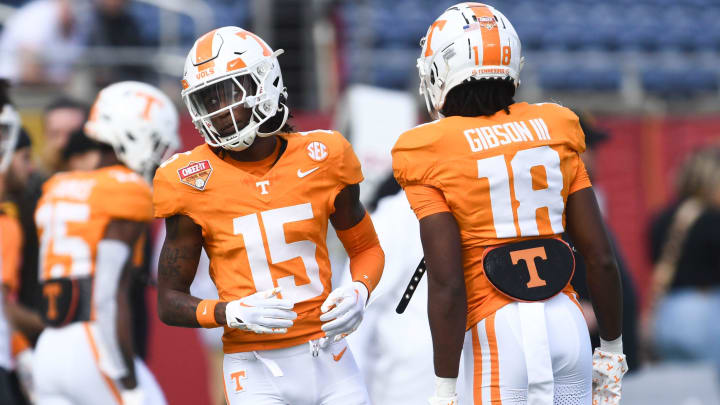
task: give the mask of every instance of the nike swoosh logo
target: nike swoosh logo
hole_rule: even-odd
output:
[[[207,305],[205,305],[203,311],[202,315],[206,315],[207,313]]]
[[[347,349],[347,347],[346,346],[343,350],[336,355],[333,355],[333,357],[334,361],[338,362],[343,356]]]
[[[304,172],[300,169],[298,169],[297,173],[297,177],[302,178],[312,173],[318,169],[319,169],[319,166]]]

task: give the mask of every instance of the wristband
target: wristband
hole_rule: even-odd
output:
[[[435,392],[438,397],[452,397],[456,395],[456,388],[457,378],[444,378],[436,376],[436,388]]]
[[[214,314],[216,305],[221,301],[217,300],[202,300],[198,305],[196,311],[196,318],[199,325],[204,328],[215,328],[221,326],[221,324],[217,323]]]
[[[622,336],[621,334],[619,337],[613,340],[609,341],[605,341],[604,339],[600,338],[600,350],[610,353],[621,354],[623,353]]]

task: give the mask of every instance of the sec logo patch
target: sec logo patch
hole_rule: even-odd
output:
[[[306,147],[307,152],[309,157],[314,161],[319,162],[324,161],[328,155],[328,151],[326,145],[321,142],[314,141],[309,143]]]

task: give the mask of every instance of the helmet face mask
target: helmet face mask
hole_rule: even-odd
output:
[[[501,13],[492,7],[481,3],[460,3],[450,7],[434,21],[420,42],[421,54],[417,61],[418,72],[420,77],[420,94],[424,96],[428,111],[434,120],[442,117],[441,111],[446,97],[450,90],[458,85],[471,80],[496,79],[510,79],[516,87],[520,84],[519,76],[523,63],[520,40],[509,20]]]
[[[236,151],[241,151],[252,145],[256,136],[269,136],[278,132],[286,121],[289,110],[282,102],[287,96],[283,83],[277,56],[281,54],[282,50],[272,51],[261,39],[249,32],[237,27],[223,27],[206,34],[196,41],[186,60],[182,96],[195,125],[210,146]],[[282,123],[273,131],[266,133],[260,132],[260,126],[281,111],[284,116]]]

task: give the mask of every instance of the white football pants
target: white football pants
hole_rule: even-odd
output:
[[[228,405],[252,404],[259,405],[370,405],[366,388],[360,371],[347,344],[344,339],[324,349],[318,349],[314,357],[312,342],[281,349],[226,354],[224,358],[223,371],[226,397]]]
[[[460,404],[486,405],[490,404],[519,405],[591,405],[592,356],[588,330],[579,306],[565,294],[561,293],[546,302],[538,303],[514,303],[506,305],[468,330],[465,336],[458,389]]]
[[[122,405],[120,397],[120,384],[101,373],[96,359],[97,347],[90,329],[85,322],[78,322],[59,328],[46,328],[39,337],[34,354],[32,372],[36,405]],[[144,395],[144,405],[165,405],[166,401],[160,388],[150,371],[140,359],[135,358],[135,368],[138,384]]]

